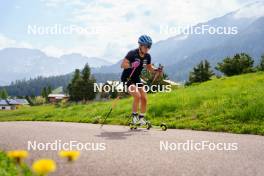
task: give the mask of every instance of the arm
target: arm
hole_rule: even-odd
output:
[[[129,60],[125,58],[124,58],[121,64],[121,68],[126,69],[131,67],[130,64]]]
[[[155,73],[156,68],[151,64],[148,64],[147,66],[147,70],[152,73]]]
[[[163,71],[162,70],[163,68],[160,64],[159,68],[155,68],[153,65],[149,64],[147,66],[147,70],[150,72],[154,75],[153,78],[152,85],[154,81],[155,82],[157,78],[161,78],[163,75]]]

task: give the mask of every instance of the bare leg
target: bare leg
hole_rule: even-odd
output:
[[[129,94],[133,96],[134,99],[132,109],[133,112],[138,112],[138,108],[141,96],[141,95],[138,89],[135,85],[131,84],[133,85],[130,85],[128,91],[129,89]]]
[[[141,105],[141,112],[143,115],[146,111],[147,105],[147,94],[144,90],[143,88],[139,88],[140,97]]]

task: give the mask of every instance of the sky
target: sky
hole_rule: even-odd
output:
[[[140,35],[145,34],[150,35],[154,42],[166,39],[175,35],[175,33],[167,33],[160,30],[169,27],[187,27],[201,22],[205,22],[216,17],[222,16],[229,12],[234,11],[253,1],[247,0],[148,0],[135,0],[131,1],[123,0],[27,0],[0,0],[0,49],[11,47],[38,49],[50,56],[59,57],[64,54],[79,53],[88,57],[98,57],[106,59],[113,63],[121,59],[130,50],[137,47],[137,40]],[[60,32],[63,28],[66,32]],[[68,29],[74,29],[71,33]]]

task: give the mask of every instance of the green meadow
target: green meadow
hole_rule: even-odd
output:
[[[207,82],[202,83],[183,88],[179,88],[169,93],[148,94],[148,108],[147,117],[154,125],[158,125],[162,122],[165,122],[169,128],[215,131],[250,134],[255,134],[264,135],[264,72],[253,73],[230,77],[216,78]],[[71,122],[94,123],[100,123],[102,118],[105,116],[111,107],[112,101],[105,102],[93,102],[85,104],[69,104],[47,105],[29,107],[25,107],[12,111],[0,111],[0,121],[60,121]],[[114,109],[106,122],[108,124],[113,124],[126,125],[128,121],[131,111],[132,97],[124,98],[118,101]]]

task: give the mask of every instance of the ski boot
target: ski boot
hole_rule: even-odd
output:
[[[142,127],[144,127],[149,130],[152,126],[150,122],[146,120],[145,120],[144,116],[139,115],[139,125]]]
[[[131,130],[136,129],[137,129],[137,125],[139,121],[138,114],[136,113],[132,113],[131,118],[132,116],[132,119],[130,123],[129,124]]]
[[[136,129],[139,127],[145,128],[149,130],[152,126],[150,122],[144,119],[144,117],[136,115],[136,116],[132,114],[132,121],[129,125],[131,130]]]

